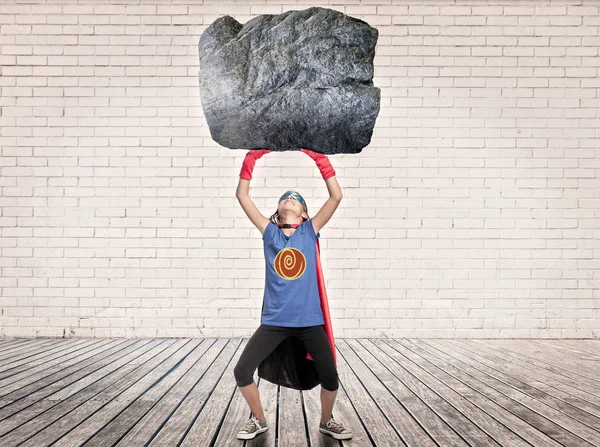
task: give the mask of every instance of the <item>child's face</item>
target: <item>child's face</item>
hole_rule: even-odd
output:
[[[304,211],[304,200],[301,195],[293,191],[289,191],[281,196],[278,206],[278,212],[279,214],[291,212],[295,215],[301,217]]]
[[[287,191],[280,197],[279,202],[280,202],[289,198],[290,197],[292,197],[303,205],[305,205],[305,202],[303,198],[298,192],[294,191]]]

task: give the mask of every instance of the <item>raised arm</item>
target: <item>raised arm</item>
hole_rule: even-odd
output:
[[[268,150],[250,150],[246,155],[241,168],[239,181],[236,193],[236,197],[242,208],[253,224],[263,233],[270,220],[263,215],[262,215],[250,197],[249,192],[250,179],[252,179],[252,173],[256,160],[261,157],[266,153],[271,152]]]
[[[335,176],[335,172],[327,156],[316,152],[304,149],[300,150],[315,160],[315,161],[326,183],[330,197],[321,208],[316,215],[312,216],[312,222],[315,233],[318,234],[320,230],[331,218],[338,207],[342,199],[342,192]]]

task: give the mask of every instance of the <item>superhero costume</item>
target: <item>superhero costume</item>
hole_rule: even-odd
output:
[[[289,336],[258,365],[258,375],[269,382],[289,388],[303,390],[312,389],[321,382],[313,360],[301,340],[293,336]],[[324,321],[323,325],[333,353],[334,361],[337,365],[335,346],[325,285],[320,258],[320,246],[318,238],[316,244],[316,276],[321,309]],[[302,224],[279,224],[280,227],[295,228]],[[265,304],[263,296],[263,309]]]

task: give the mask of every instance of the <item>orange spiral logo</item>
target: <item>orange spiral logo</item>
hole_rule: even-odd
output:
[[[306,268],[306,259],[301,251],[295,248],[286,248],[279,251],[274,260],[274,268],[278,275],[287,280],[295,280],[303,274]]]

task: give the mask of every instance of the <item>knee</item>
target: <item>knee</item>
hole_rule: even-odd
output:
[[[320,379],[322,388],[326,390],[331,392],[336,391],[339,387],[339,381],[337,371],[334,370],[333,372],[322,375]]]
[[[253,382],[253,371],[248,371],[243,365],[238,362],[234,368],[234,375],[236,383],[238,387],[243,387],[249,385]]]

